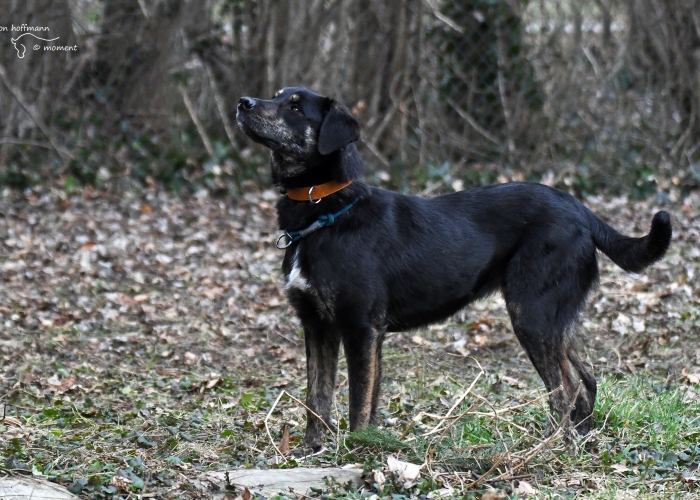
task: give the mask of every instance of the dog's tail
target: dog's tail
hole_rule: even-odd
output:
[[[655,214],[652,220],[650,232],[645,236],[638,238],[629,237],[621,234],[600,219],[588,210],[593,239],[597,248],[607,255],[613,262],[623,269],[629,272],[639,272],[649,265],[663,258],[670,244],[672,233],[672,228],[670,216],[666,211],[660,211]]]

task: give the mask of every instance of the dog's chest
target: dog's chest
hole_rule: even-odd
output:
[[[298,246],[292,259],[292,263],[291,270],[286,274],[285,290],[288,291],[294,289],[304,292],[309,291],[309,284],[307,279],[302,273],[301,265],[299,261],[299,253],[300,249]]]
[[[300,257],[300,246],[297,246],[291,260],[291,265],[288,272],[285,273],[285,290],[292,303],[296,305],[296,298],[303,297],[311,301],[320,315],[327,319],[333,319],[334,315],[334,294],[331,286],[322,283],[312,274],[312,270],[302,265]]]

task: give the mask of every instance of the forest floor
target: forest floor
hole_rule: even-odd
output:
[[[198,478],[210,470],[363,464],[368,480],[365,493],[330,484],[325,498],[460,496],[479,498],[700,498],[700,196],[670,207],[675,237],[666,259],[639,275],[625,274],[601,254],[601,286],[591,295],[579,328],[585,355],[600,385],[593,433],[572,441],[551,430],[543,384],[512,334],[502,299],[497,296],[470,306],[444,323],[426,329],[387,336],[379,428],[350,435],[347,431],[347,371],[341,362],[334,435],[329,435],[325,451],[304,457],[299,446],[304,427],[305,357],[301,328],[283,295],[274,207],[276,192],[250,192],[237,201],[210,198],[204,191],[185,199],[156,189],[115,194],[85,189],[68,195],[64,191],[0,193],[0,473],[43,476],[86,498],[208,498],[211,493]],[[652,203],[602,197],[586,199],[586,204],[619,231],[632,235],[645,235],[656,207]],[[422,466],[420,478],[404,484],[385,469],[389,455]],[[246,497],[246,491],[229,491],[229,498]]]

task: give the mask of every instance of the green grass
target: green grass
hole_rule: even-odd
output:
[[[496,487],[516,498],[513,493],[520,478],[536,485],[541,498],[614,498],[622,489],[641,498],[700,498],[697,485],[691,479],[700,460],[700,403],[682,386],[666,387],[660,377],[651,374],[635,377],[603,376],[599,384],[594,434],[568,442],[561,434],[551,434],[545,394],[509,386],[492,393],[488,377],[482,378],[453,414],[458,420],[438,418],[446,413],[445,403],[465,390],[452,382],[431,385],[425,376],[404,381],[381,415],[398,419],[396,426],[373,427],[349,434],[342,430],[340,444],[328,438],[329,451],[302,464],[321,466],[362,462],[367,472],[384,467],[389,453],[409,462],[426,465],[421,482],[407,487],[391,477],[381,489],[382,498],[400,499],[424,494],[449,485],[457,492],[466,487],[464,498],[480,498],[487,487]],[[108,498],[116,492],[109,482],[116,474],[131,479],[133,493],[142,489],[141,479],[172,473],[181,468],[205,463],[206,450],[219,449],[219,462],[210,462],[200,470],[224,466],[275,467],[275,453],[261,426],[261,419],[269,412],[276,393],[261,386],[242,388],[237,380],[223,379],[212,392],[220,403],[206,407],[196,393],[202,382],[190,376],[172,378],[151,376],[148,380],[101,380],[112,396],[110,405],[87,398],[69,403],[57,399],[51,402],[27,393],[14,402],[23,409],[24,423],[36,433],[31,449],[19,438],[5,440],[2,451],[7,469],[14,468],[12,460],[36,474],[71,482],[71,490],[93,498]],[[271,416],[270,427],[276,440],[283,422],[293,422],[291,445],[296,446],[303,435],[304,415],[291,400],[283,399]],[[337,485],[328,486],[334,498],[359,498],[359,494]],[[178,411],[165,410],[184,393],[187,401]],[[413,418],[421,412],[431,413],[407,430]],[[344,391],[339,396],[339,413],[344,415]],[[291,456],[283,467],[303,465]],[[135,393],[131,387],[160,389]],[[237,404],[224,409],[219,405],[232,400]],[[70,467],[55,468],[69,457]],[[486,414],[498,409],[498,419]],[[440,431],[430,433],[442,422]],[[156,406],[166,411],[154,413]],[[0,424],[1,433],[9,428]]]
[[[598,421],[605,421],[605,427],[601,432],[605,446],[598,454],[602,462],[608,465],[625,463],[631,470],[624,473],[628,477],[637,477],[658,480],[674,475],[683,475],[690,465],[700,460],[700,403],[683,388],[678,386],[667,388],[660,384],[655,384],[644,378],[613,380],[610,376],[602,380],[596,414]]]
[[[349,434],[343,443],[350,451],[344,459],[363,462],[367,470],[380,467],[388,454],[398,455],[403,460],[419,464],[426,462],[433,471],[473,471],[461,485],[472,483],[484,473],[491,475],[483,481],[512,494],[514,482],[508,477],[524,477],[531,482],[536,481],[542,498],[558,498],[581,495],[592,498],[615,498],[622,489],[642,498],[700,498],[700,492],[692,478],[700,458],[700,404],[681,386],[665,387],[662,382],[646,376],[628,377],[604,376],[600,382],[595,414],[596,424],[592,435],[570,441],[557,434],[551,435],[544,399],[503,414],[496,418],[480,415],[465,415],[445,433],[426,434],[438,421],[425,418],[423,427],[413,426],[403,441],[395,432],[376,428],[370,428]],[[384,486],[384,498],[429,492],[418,485],[408,489],[394,483]],[[468,397],[456,415],[469,409],[475,414],[489,411],[489,405],[478,404],[471,407]],[[567,477],[573,478],[567,486]]]

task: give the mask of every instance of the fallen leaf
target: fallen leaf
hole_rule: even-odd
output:
[[[494,320],[490,317],[486,317],[479,320],[469,325],[469,330],[475,330],[479,329],[483,331],[489,331],[494,324]]]
[[[14,417],[10,416],[5,416],[3,420],[2,421],[3,424],[16,426],[18,427],[22,427],[22,424],[20,420]]]
[[[398,475],[400,481],[404,482],[405,487],[409,487],[419,478],[421,466],[407,462],[402,461],[397,459],[390,454],[387,459],[387,466],[389,471]]]
[[[447,488],[442,488],[438,490],[431,491],[427,496],[428,499],[432,499],[444,497],[447,498],[454,496],[454,488],[446,487]]]
[[[431,343],[419,335],[415,335],[411,337],[411,341],[415,344],[419,346],[428,345]]]
[[[132,481],[125,477],[119,476],[115,476],[110,480],[110,484],[115,487],[119,490],[127,490],[130,488]]]
[[[286,363],[293,362],[296,358],[296,353],[292,348],[285,346],[273,345],[269,347],[269,352],[274,356],[279,358],[281,362]]]
[[[469,354],[469,349],[466,348],[467,339],[462,338],[454,342],[452,346],[453,350],[457,353],[463,357],[467,357]]]
[[[165,254],[157,254],[155,258],[156,261],[160,264],[165,265],[169,264],[173,262],[173,258]]]
[[[499,379],[511,386],[521,388],[526,388],[527,384],[515,378],[507,376],[508,375],[499,375]]]
[[[241,354],[245,357],[250,358],[254,357],[260,352],[260,348],[258,347],[251,347],[240,350]]]
[[[518,487],[514,491],[519,497],[523,497],[527,498],[532,497],[537,495],[538,490],[529,483],[525,481],[520,481]]]
[[[378,490],[383,490],[384,485],[386,480],[385,476],[381,470],[380,470],[374,469],[376,470],[372,470],[371,477],[372,483],[376,485]]]
[[[64,379],[56,389],[57,394],[63,394],[74,386],[76,379],[75,377],[70,377],[65,379]]]
[[[285,425],[284,427],[282,439],[278,447],[279,451],[284,455],[288,454],[290,450],[290,446],[289,442],[290,438],[289,431],[289,426]]]
[[[700,384],[700,372],[695,372],[689,373],[686,368],[682,368],[682,378],[684,378],[688,380],[691,384]]]
[[[96,242],[94,241],[89,241],[85,243],[80,246],[79,251],[86,251],[91,249],[96,246]]]
[[[473,336],[473,343],[470,344],[474,344],[477,346],[482,346],[486,344],[488,340],[488,336],[479,334]]]
[[[285,387],[290,385],[294,382],[293,381],[287,378],[281,378],[272,383],[271,387],[276,388]]]
[[[493,489],[495,488],[490,488],[482,495],[481,500],[503,500],[507,498],[507,496],[505,492],[501,490]]]
[[[625,472],[627,472],[631,470],[626,465],[626,461],[620,462],[622,463],[612,465],[611,467],[614,471],[619,473],[621,474]]]
[[[242,500],[251,500],[252,496],[251,492],[250,491],[246,486],[244,489],[244,491],[242,496]]]
[[[628,326],[633,322],[630,317],[620,312],[612,323],[612,330],[616,331],[622,335],[628,334],[629,330]]]

